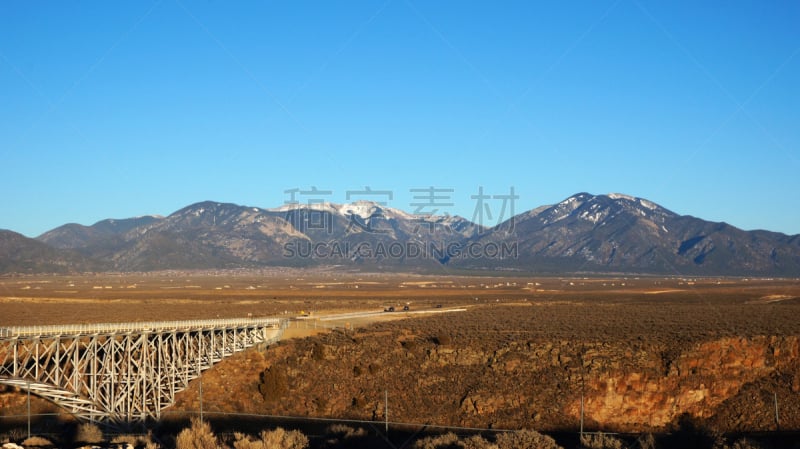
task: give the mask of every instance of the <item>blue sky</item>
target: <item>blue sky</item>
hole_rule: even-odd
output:
[[[284,190],[316,188],[333,192],[320,198],[343,203],[349,190],[392,190],[390,205],[412,212],[413,188],[453,189],[440,211],[472,218],[479,186],[489,195],[517,194],[516,212],[559,201],[577,192],[620,192],[647,198],[672,210],[745,228],[800,233],[800,28],[800,2],[654,2],[626,0],[582,2],[487,2],[396,0],[332,2],[0,2],[0,148],[2,203],[1,227],[33,236],[66,222],[89,224],[101,219],[170,213],[191,203],[208,199],[262,207],[277,207],[290,198]]]

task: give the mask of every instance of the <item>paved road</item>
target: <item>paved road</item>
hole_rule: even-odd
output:
[[[390,317],[401,318],[407,315],[417,315],[432,314],[467,311],[467,308],[445,308],[441,309],[432,309],[388,312],[380,311],[362,311],[334,314],[326,314],[309,316],[297,317],[298,320],[338,321],[360,318],[383,317]]]

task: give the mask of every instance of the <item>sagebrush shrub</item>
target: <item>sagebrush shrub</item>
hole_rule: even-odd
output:
[[[464,449],[498,449],[498,446],[488,441],[479,435],[473,435],[461,441],[458,446]]]
[[[27,432],[21,428],[15,428],[10,430],[4,434],[0,435],[0,444],[16,441],[19,441],[23,439],[27,436]]]
[[[183,429],[178,435],[176,439],[176,449],[216,449],[219,445],[216,437],[212,431],[209,424],[197,418],[192,418],[190,427]]]
[[[655,439],[653,435],[649,433],[642,435],[637,439],[639,449],[656,449]]]
[[[258,388],[264,399],[268,401],[276,400],[284,396],[288,393],[288,382],[284,371],[275,367],[270,367],[261,373],[261,381]]]
[[[761,445],[753,441],[746,438],[742,438],[734,442],[730,449],[761,449]]]
[[[542,434],[532,430],[523,430],[501,433],[496,436],[496,443],[499,449],[562,449],[553,438]]]
[[[78,426],[74,439],[75,442],[86,443],[98,443],[103,442],[104,438],[102,430],[95,424],[91,423],[83,423]]]
[[[33,436],[22,441],[21,445],[26,448],[35,447],[53,447],[54,445],[52,442],[44,438],[37,436]]]
[[[280,427],[279,427],[271,431],[262,431],[260,435],[261,441],[264,445],[264,449],[304,449],[308,447],[309,441],[307,437],[301,432],[297,430],[287,431]]]
[[[136,436],[123,434],[124,435],[118,435],[111,439],[110,443],[115,444],[129,444],[132,446],[136,446],[140,439]]]
[[[327,428],[326,433],[335,437],[343,439],[348,439],[356,437],[362,437],[366,435],[366,431],[362,428],[356,429],[347,425],[341,424],[333,424]]]
[[[439,449],[453,447],[458,440],[458,436],[453,433],[449,433],[441,435],[427,437],[416,441],[414,445],[414,449]]]
[[[450,345],[452,342],[451,338],[448,333],[440,332],[434,338],[434,343],[438,345],[445,346]]]
[[[416,442],[413,447],[416,449],[498,449],[498,446],[488,441],[479,435],[473,435],[461,440],[457,435],[451,432],[446,434],[435,436],[427,437]]]
[[[587,449],[622,449],[624,446],[623,442],[617,438],[601,432],[591,434],[587,433],[582,435],[580,438],[581,445]]]

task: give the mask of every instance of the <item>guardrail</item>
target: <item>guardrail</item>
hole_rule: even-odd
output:
[[[58,325],[24,326],[15,326],[0,328],[0,338],[44,336],[73,336],[77,335],[114,334],[138,332],[186,331],[229,328],[256,327],[270,327],[281,328],[286,326],[284,319],[274,318],[236,318],[234,319],[186,320],[174,321],[138,322],[104,323]]]

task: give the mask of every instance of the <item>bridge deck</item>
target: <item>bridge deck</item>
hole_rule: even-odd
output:
[[[138,333],[179,331],[186,332],[212,329],[229,328],[266,327],[280,327],[282,320],[277,318],[235,318],[233,319],[185,320],[177,321],[135,322],[74,324],[64,325],[16,326],[0,328],[0,339],[6,338],[52,336],[71,336],[104,334],[105,335],[121,334],[134,332]]]
[[[133,422],[160,418],[162,410],[174,403],[175,395],[188,387],[190,381],[200,376],[202,372],[227,357],[260,344],[272,344],[280,339],[288,320],[279,318],[250,317],[227,319],[107,323],[8,327],[0,328],[0,384],[21,388],[58,404],[76,417],[94,421]]]

